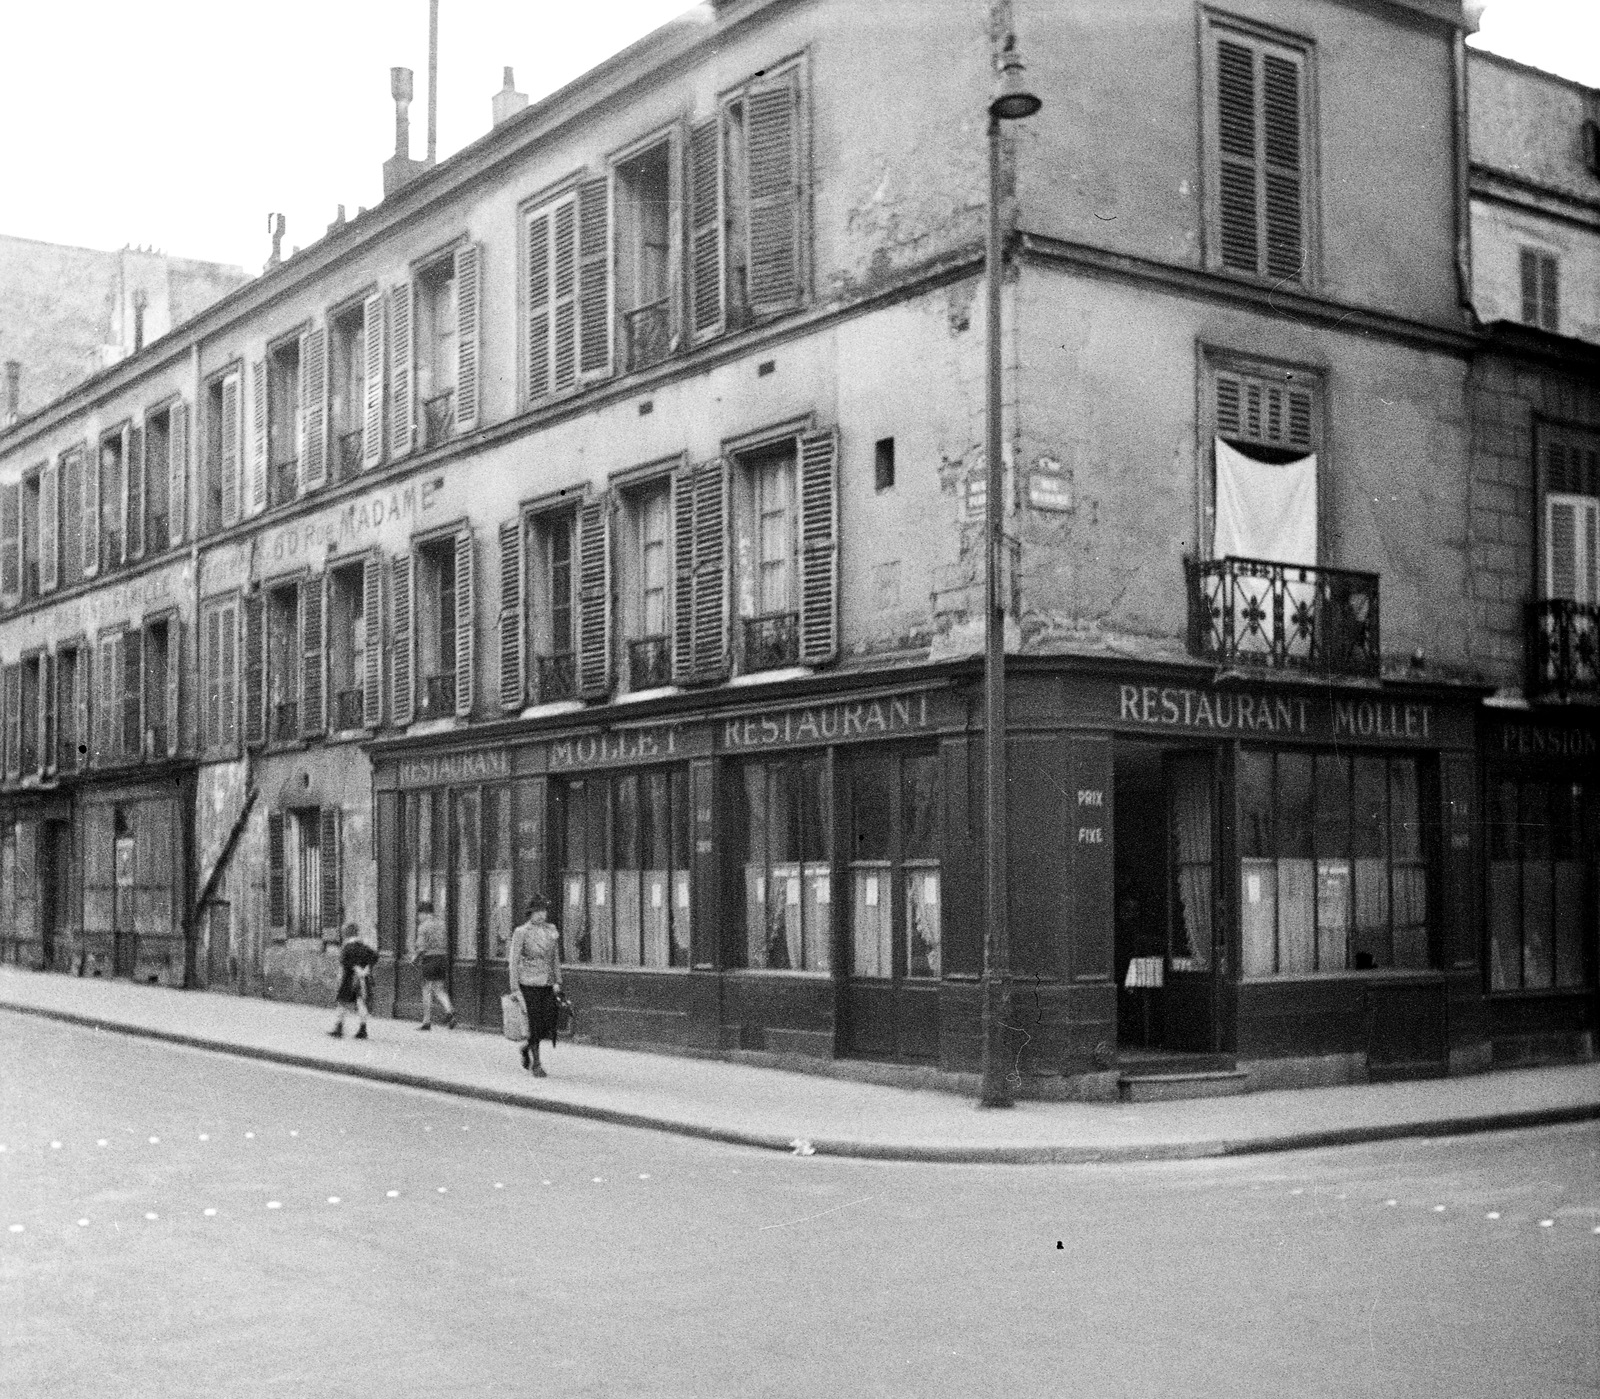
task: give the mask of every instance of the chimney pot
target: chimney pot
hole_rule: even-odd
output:
[[[503,70],[503,89],[492,97],[492,125],[496,127],[525,109],[529,102],[527,95],[516,91],[514,85],[513,67],[505,66]]]
[[[409,153],[409,104],[412,98],[412,69],[394,66],[391,70],[391,92],[395,102],[395,153],[383,166],[383,185],[385,197],[406,184],[425,168],[425,163],[411,160]]]

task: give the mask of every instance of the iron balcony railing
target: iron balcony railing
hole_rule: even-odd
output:
[[[269,473],[269,505],[276,506],[288,503],[295,499],[298,491],[298,455],[291,455],[272,464]]]
[[[669,299],[663,299],[623,313],[622,317],[625,330],[627,366],[629,371],[639,370],[666,360],[671,350]]]
[[[1527,643],[1527,665],[1526,688],[1528,697],[1560,700],[1600,699],[1600,606],[1561,599],[1546,599],[1525,605],[1525,632]]]
[[[281,742],[293,740],[299,738],[299,708],[297,702],[290,701],[273,704],[271,740]]]
[[[350,479],[360,473],[363,464],[364,436],[362,429],[358,428],[352,431],[340,434],[337,439],[337,464],[338,480],[342,481]]]
[[[746,619],[743,624],[743,653],[744,669],[751,672],[795,665],[798,659],[798,612],[782,612]]]
[[[628,642],[629,689],[640,690],[664,686],[671,683],[672,665],[670,641],[666,636],[656,636]]]
[[[453,672],[425,677],[421,719],[434,719],[455,716],[455,676]]]
[[[577,678],[576,655],[572,651],[551,655],[536,656],[537,699],[541,704],[575,698],[577,694]]]
[[[1378,574],[1232,557],[1185,561],[1189,582],[1189,645],[1192,653],[1220,664],[1376,677],[1380,671],[1379,580]]]
[[[336,691],[335,698],[335,729],[340,732],[361,729],[364,725],[365,719],[363,690],[358,688]]]
[[[423,401],[424,448],[435,446],[450,438],[454,430],[453,389]]]

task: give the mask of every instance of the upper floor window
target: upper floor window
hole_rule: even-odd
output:
[[[677,336],[671,296],[674,211],[676,205],[671,140],[665,137],[618,162],[614,168],[616,302],[618,326],[625,368],[630,371],[645,368],[668,357]]]
[[[202,524],[209,533],[238,523],[241,502],[242,377],[236,368],[215,378],[206,385],[204,400],[204,458],[202,506]]]
[[[208,753],[236,752],[239,740],[238,714],[239,654],[239,601],[231,596],[205,605],[201,619],[201,650],[202,682],[200,725],[202,749]]]
[[[402,727],[420,718],[470,717],[474,704],[475,660],[475,563],[472,531],[464,526],[452,533],[423,540],[410,552],[396,558],[391,568],[392,720]]]
[[[530,399],[572,388],[581,379],[610,373],[611,361],[609,250],[610,194],[607,179],[589,180],[530,213],[526,222],[528,321],[528,391]]]
[[[100,441],[98,492],[98,555],[100,569],[109,569],[119,566],[123,560],[124,540],[126,467],[130,444],[130,430],[125,427],[104,436]]]
[[[1521,299],[1521,319],[1523,323],[1552,332],[1559,330],[1559,265],[1556,255],[1533,248],[1523,247],[1519,252]]]
[[[378,724],[380,640],[378,609],[379,562],[374,555],[330,570],[327,576],[327,628],[326,645],[329,727],[338,734]]]
[[[481,291],[479,246],[464,242],[452,251],[422,264],[413,280],[396,287],[390,297],[390,447],[394,456],[404,456],[418,440],[425,449],[477,428],[480,408],[479,331]],[[370,397],[367,401],[369,427],[381,415]]]
[[[292,500],[298,495],[301,448],[303,431],[301,338],[297,335],[271,347],[266,363],[266,432],[267,504],[272,507]]]
[[[1207,126],[1208,232],[1210,265],[1271,279],[1308,283],[1314,138],[1308,101],[1312,54],[1308,46],[1277,40],[1208,15],[1204,48]]]
[[[1211,366],[1209,388],[1214,436],[1214,558],[1231,556],[1301,565],[1318,563],[1317,454],[1322,432],[1318,384],[1309,374],[1254,364],[1246,368]]]
[[[424,447],[433,445],[449,437],[454,423],[454,398],[457,376],[457,325],[456,282],[452,259],[442,259],[422,271],[416,282],[416,373]]]
[[[333,478],[340,482],[376,465],[381,458],[383,419],[383,303],[381,295],[373,294],[330,317],[328,403]]]
[[[1545,597],[1590,605],[1600,604],[1600,447],[1600,433],[1540,423],[1537,432],[1541,490],[1544,496],[1542,581]]]
[[[668,685],[672,677],[671,617],[671,540],[670,535],[671,479],[664,476],[628,490],[622,500],[617,598],[621,611],[620,624],[626,652],[626,683],[632,691]]]

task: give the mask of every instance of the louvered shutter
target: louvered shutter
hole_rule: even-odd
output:
[[[1559,329],[1558,259],[1553,255],[1545,254],[1539,257],[1540,283],[1540,308],[1539,323],[1544,329],[1553,333]]]
[[[1305,164],[1304,57],[1292,50],[1262,47],[1237,37],[1216,38],[1218,259],[1223,267],[1290,280],[1305,280]]]
[[[321,808],[319,826],[320,876],[320,918],[323,937],[328,940],[339,936],[343,909],[342,889],[341,830],[340,811],[336,808]]]
[[[602,376],[610,373],[612,356],[611,205],[611,181],[605,177],[584,182],[578,190],[579,314],[580,372],[584,375]]]
[[[224,379],[221,392],[220,473],[220,504],[223,526],[229,526],[238,522],[241,514],[243,437],[241,373],[233,372]]]
[[[241,632],[243,703],[243,735],[246,746],[259,746],[265,742],[267,721],[266,708],[266,686],[264,600],[259,592],[243,598],[241,614]]]
[[[694,493],[695,467],[687,467],[673,474],[671,488],[671,501],[673,544],[673,674],[675,682],[682,683],[691,679],[693,671]]]
[[[1251,47],[1219,38],[1216,59],[1218,107],[1219,183],[1218,191],[1220,259],[1223,266],[1254,273],[1259,269],[1255,56]]]
[[[1533,249],[1524,247],[1520,251],[1521,319],[1523,323],[1536,326],[1540,324],[1539,305],[1539,260],[1537,252]]]
[[[100,568],[99,554],[100,542],[100,487],[101,465],[98,452],[92,452],[86,457],[83,478],[81,521],[81,552],[83,577],[87,579],[98,575]]]
[[[500,705],[504,711],[515,712],[522,708],[526,692],[526,666],[524,594],[525,572],[524,552],[525,527],[521,515],[501,523],[498,534],[500,604],[498,618],[498,652]]]
[[[481,283],[481,252],[478,244],[468,243],[456,249],[454,260],[457,306],[457,375],[455,395],[455,430],[458,435],[474,431],[478,425],[481,392],[480,357]]]
[[[552,388],[551,336],[552,330],[551,234],[552,216],[548,210],[529,218],[526,228],[527,243],[528,349],[527,392],[530,400],[546,395]]]
[[[1304,280],[1305,242],[1303,231],[1303,208],[1301,66],[1297,58],[1266,52],[1262,57],[1264,186],[1265,199],[1266,273],[1273,278]]]
[[[249,513],[257,513],[265,509],[267,502],[268,402],[267,364],[263,359],[253,363],[251,378],[251,431]]]
[[[476,658],[475,653],[476,619],[474,534],[468,527],[458,532],[455,538],[454,562],[455,566],[454,595],[455,625],[455,714],[461,718],[470,718],[475,704]]]
[[[125,560],[136,560],[143,557],[145,550],[145,514],[147,466],[145,458],[145,432],[143,426],[135,426],[126,433],[127,454],[124,481],[125,485],[123,546]]]
[[[40,471],[40,584],[42,593],[54,592],[60,585],[60,465],[53,461],[44,464]]]
[[[96,655],[94,712],[92,717],[93,733],[91,759],[94,766],[104,766],[110,759],[115,724],[120,717],[120,708],[117,702],[116,689],[121,670],[117,636],[100,637]]]
[[[362,684],[363,688],[363,718],[365,727],[376,728],[381,722],[382,697],[381,684],[381,659],[382,629],[381,625],[382,581],[381,559],[376,553],[371,553],[363,560],[363,606],[364,644]]]
[[[579,546],[579,615],[578,658],[580,695],[585,699],[603,699],[609,694],[611,683],[610,592],[611,544],[609,496],[585,503],[580,513]]]
[[[1598,599],[1596,557],[1597,514],[1600,510],[1600,500],[1588,496],[1552,493],[1546,496],[1546,585],[1548,598],[1568,600],[1582,604],[1594,604]]]
[[[8,607],[15,607],[21,599],[21,486],[17,481],[0,485],[0,600]]]
[[[381,293],[374,293],[363,302],[363,359],[364,363],[362,425],[363,435],[362,467],[365,471],[374,468],[381,461],[383,438],[384,329],[384,300]]]
[[[225,609],[212,607],[205,615],[202,625],[204,680],[201,745],[206,750],[220,748],[223,743],[222,708],[222,676],[223,652],[221,629]]]
[[[166,756],[175,757],[184,747],[180,730],[181,711],[180,706],[182,677],[185,672],[184,657],[184,625],[178,617],[172,616],[167,625],[167,651],[166,692],[164,696],[164,713],[166,737]]]
[[[122,637],[121,720],[119,755],[124,761],[136,761],[145,754],[144,715],[145,686],[144,679],[144,631],[130,628]]]
[[[273,811],[267,815],[267,832],[269,925],[274,937],[284,937],[287,921],[287,911],[285,853],[285,815]]]
[[[45,652],[39,658],[38,730],[38,771],[42,778],[56,769],[56,734],[58,721],[57,704],[57,660],[54,652]]]
[[[724,269],[722,193],[720,173],[720,118],[713,118],[691,128],[687,142],[689,239],[688,248],[690,295],[690,322],[695,337],[712,336],[723,329]]]
[[[751,309],[761,314],[794,306],[799,296],[801,272],[801,212],[798,87],[793,71],[775,86],[752,88],[746,100],[747,171],[746,218],[748,286]]]
[[[21,667],[19,663],[4,665],[3,670],[5,741],[5,776],[10,781],[18,781],[21,771]]]
[[[414,675],[413,558],[408,552],[397,556],[391,564],[391,679],[392,683],[391,718],[396,727],[405,727],[413,721],[415,700]]]
[[[321,736],[327,729],[325,676],[327,663],[326,625],[327,575],[317,574],[304,579],[300,589],[301,654],[303,662],[301,684],[301,735],[307,737]]]
[[[186,521],[189,413],[187,403],[174,402],[168,411],[168,458],[165,465],[168,473],[168,532],[167,547],[176,548],[183,543]],[[150,540],[151,548],[160,547],[160,541]]]
[[[95,658],[93,645],[86,641],[77,646],[75,654],[73,706],[74,714],[74,740],[75,750],[71,755],[71,764],[74,770],[81,771],[86,768],[90,757],[93,683],[95,672]]]
[[[803,436],[800,443],[801,544],[800,660],[807,665],[824,665],[836,657],[838,649],[838,501],[837,478],[838,440],[836,429]]]
[[[725,678],[728,668],[728,554],[726,545],[728,480],[726,463],[721,458],[698,466],[694,476],[694,572],[692,589],[693,625],[691,677],[697,682],[711,682]]]
[[[239,655],[242,642],[242,612],[239,602],[221,610],[220,635],[221,639],[220,732],[222,743],[227,750],[234,751],[239,741],[240,677]]]
[[[1219,370],[1215,376],[1216,434],[1228,440],[1306,452],[1317,450],[1316,390],[1308,385],[1276,382],[1264,378]]]
[[[558,391],[569,388],[577,381],[577,232],[576,201],[570,198],[555,207],[552,217],[552,275],[551,279],[552,327],[551,370],[553,388]]]
[[[327,481],[326,394],[327,376],[327,329],[319,327],[301,334],[300,349],[302,424],[303,440],[301,456],[301,489],[307,491],[321,488]]]
[[[413,289],[410,281],[395,285],[391,292],[389,305],[391,418],[389,438],[391,457],[398,458],[408,455],[412,451],[414,432],[414,402]]]

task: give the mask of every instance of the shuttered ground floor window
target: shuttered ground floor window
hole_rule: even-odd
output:
[[[1562,778],[1516,779],[1507,777],[1490,783],[1489,824],[1489,931],[1491,990],[1579,988],[1590,983],[1585,932],[1594,926],[1593,905],[1600,806],[1600,789],[1593,783]]]
[[[1243,750],[1238,757],[1240,919],[1244,976],[1430,967],[1429,860],[1424,825],[1435,782],[1432,771],[1419,759],[1361,755]]]
[[[341,934],[344,907],[340,855],[341,826],[339,809],[309,807],[269,813],[267,820],[269,891],[269,924],[276,939],[316,937],[335,941]]]
[[[569,962],[654,968],[689,966],[691,899],[689,769],[676,766],[632,773],[590,776],[554,783],[552,820],[561,904],[551,912],[562,932],[563,958]]]

